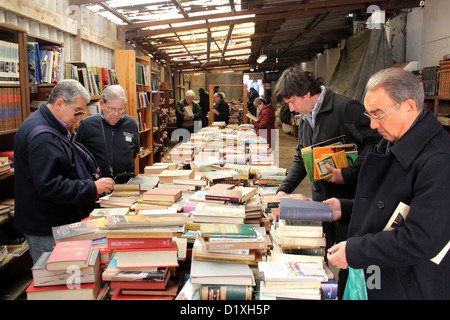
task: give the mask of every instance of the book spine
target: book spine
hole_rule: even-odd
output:
[[[109,238],[108,241],[108,249],[135,249],[156,248],[172,248],[172,238]]]
[[[295,208],[291,208],[283,207],[281,203],[280,208],[280,219],[291,220],[309,220],[313,221],[332,222],[332,213],[330,209],[330,211],[322,212],[311,210]]]
[[[251,300],[253,291],[251,286],[227,285],[201,285],[201,299],[204,300]]]

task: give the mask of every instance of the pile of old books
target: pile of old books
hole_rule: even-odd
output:
[[[28,300],[94,300],[99,299],[100,292],[102,288],[102,282],[99,249],[93,248],[91,240],[80,240],[76,241],[63,241],[56,244],[52,252],[44,252],[32,267],[32,272],[33,280],[26,291]]]
[[[191,285],[199,286],[201,299],[206,300],[251,300],[253,289],[256,283],[251,266],[256,266],[259,261],[262,261],[262,256],[266,249],[267,245],[264,237],[250,225],[246,224],[212,223],[211,224],[201,223],[193,248],[190,277],[189,281]]]
[[[332,222],[332,210],[330,206],[319,201],[296,199],[292,197],[279,197],[279,207],[271,209],[278,213],[273,222],[270,233],[273,244],[270,256],[273,261],[311,263],[319,265],[311,270],[312,265],[308,265],[308,273],[312,270],[326,273],[327,277],[314,287],[314,294],[310,296],[301,294],[296,297],[303,299],[315,299],[323,297],[336,297],[337,289],[337,285],[332,274],[325,265],[325,253],[326,242],[324,234],[322,222]],[[266,291],[261,291],[264,295],[289,298],[295,298],[296,296],[287,294],[286,292],[282,295],[278,292],[269,290],[268,285],[262,282],[262,287]],[[287,284],[282,282],[280,288]],[[293,287],[285,286],[284,289]],[[301,289],[301,287],[297,287],[294,289]],[[275,286],[270,287],[275,289]]]

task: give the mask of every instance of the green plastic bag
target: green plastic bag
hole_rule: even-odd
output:
[[[364,274],[364,269],[354,269],[349,266],[348,268],[349,270],[347,281],[343,296],[343,300],[368,300],[367,295],[366,280]]]

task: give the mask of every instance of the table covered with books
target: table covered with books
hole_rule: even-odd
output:
[[[300,194],[276,195],[276,190],[286,176],[288,170],[278,167],[276,153],[271,150],[265,140],[257,135],[252,125],[230,125],[224,128],[213,124],[192,135],[190,141],[178,144],[170,152],[168,159],[145,168],[144,173],[132,178],[127,184],[117,185],[110,195],[100,198],[97,206],[87,218],[75,224],[53,227],[53,234],[56,244],[53,250],[42,255],[32,268],[33,281],[27,290],[27,299],[54,300],[58,299],[115,300],[138,299],[167,300],[259,300],[302,299],[311,300],[336,299],[337,284],[325,261],[325,239],[321,222],[331,220],[331,209],[328,205],[308,199]]]

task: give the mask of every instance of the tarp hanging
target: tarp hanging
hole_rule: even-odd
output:
[[[385,30],[383,29],[366,29],[347,39],[345,47],[337,64],[328,86],[335,92],[359,101],[363,104],[364,94],[364,90],[368,80],[373,74],[383,69],[388,68],[393,66],[393,62],[391,50],[388,44]]]

